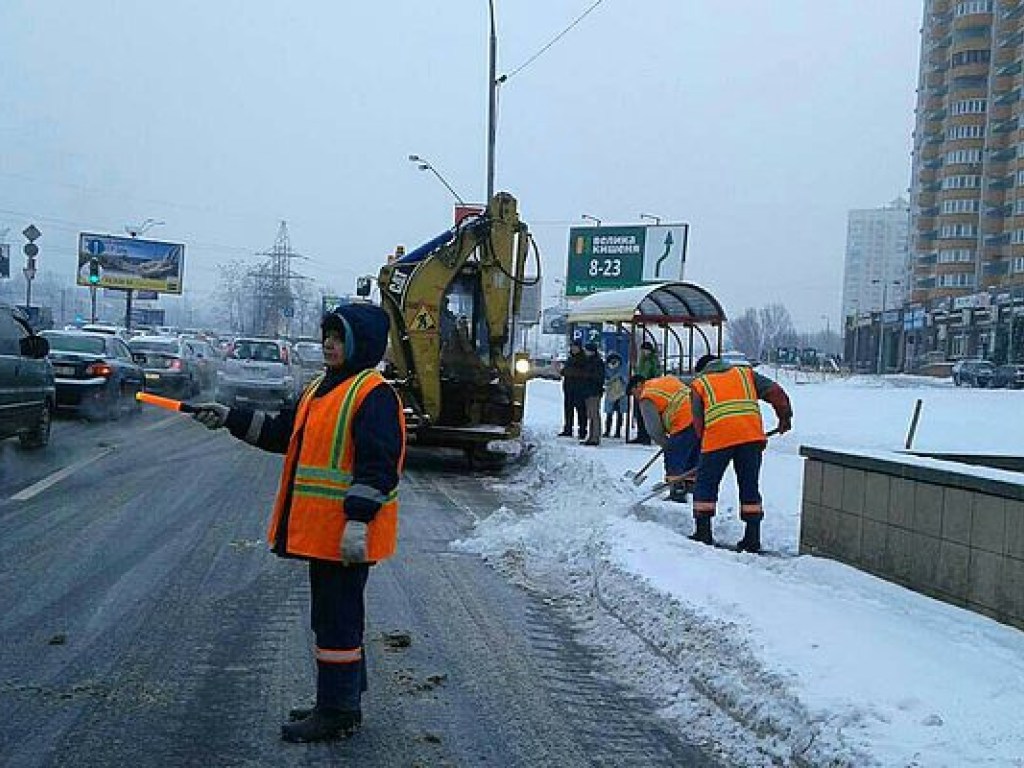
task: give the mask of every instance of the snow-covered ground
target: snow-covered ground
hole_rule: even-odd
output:
[[[501,482],[506,505],[478,523],[472,536],[456,546],[479,553],[509,575],[574,613],[587,640],[604,651],[617,674],[656,702],[687,738],[715,746],[725,763],[738,766],[1024,766],[1024,632],[912,592],[832,561],[797,554],[802,474],[801,445],[902,449],[916,399],[925,401],[913,447],[933,450],[1020,453],[1024,448],[1024,392],[955,389],[946,381],[901,377],[824,380],[781,374],[794,405],[794,431],[770,441],[761,475],[766,514],[762,534],[764,546],[794,557],[743,555],[690,542],[691,507],[658,500],[636,507],[636,500],[663,475],[660,460],[640,490],[624,474],[643,465],[655,449],[607,439],[596,449],[556,435],[562,424],[560,383],[537,380],[529,385],[526,433],[537,447],[530,462]],[[732,473],[723,485],[715,527],[716,539],[733,544],[742,534]],[[766,408],[766,425],[775,422]]]

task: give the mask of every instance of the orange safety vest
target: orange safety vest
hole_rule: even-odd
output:
[[[704,415],[701,449],[705,453],[747,443],[762,442],[766,440],[760,412],[753,371],[747,366],[736,366],[723,371],[704,374],[693,381],[692,388],[703,401]]]
[[[653,402],[661,416],[662,424],[666,435],[670,436],[682,431],[691,425],[693,421],[689,387],[675,376],[668,375],[651,379],[645,382],[641,390],[640,398],[649,400]]]
[[[277,539],[278,529],[288,506],[286,554],[330,561],[340,561],[340,547],[346,523],[343,507],[345,497],[352,483],[355,454],[351,420],[365,398],[377,386],[389,386],[377,370],[366,370],[346,380],[322,397],[312,398],[321,377],[316,379],[308,386],[299,403],[268,532],[268,540],[273,548]],[[367,555],[373,562],[394,555],[397,541],[398,505],[397,487],[390,490],[367,530]],[[405,424],[403,411],[399,408],[399,421],[403,446],[399,461],[399,472],[404,464]],[[288,487],[289,478],[294,478],[292,485]]]

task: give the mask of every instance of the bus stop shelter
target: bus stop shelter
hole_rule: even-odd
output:
[[[567,319],[572,334],[582,327],[604,329],[609,324],[629,339],[628,359],[631,373],[641,342],[650,340],[660,352],[663,371],[679,374],[691,373],[695,360],[705,353],[721,354],[723,342],[723,328],[727,318],[719,301],[703,287],[687,282],[665,282],[596,293],[582,299],[570,310]]]

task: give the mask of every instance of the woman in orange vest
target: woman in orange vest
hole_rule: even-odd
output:
[[[745,524],[745,534],[736,547],[738,551],[760,552],[760,525],[763,518],[762,500],[759,489],[759,476],[763,451],[767,441],[762,422],[758,400],[764,400],[772,406],[778,419],[777,432],[781,434],[791,430],[792,408],[786,392],[774,380],[757,373],[748,365],[732,366],[713,355],[706,355],[698,360],[695,370],[699,375],[691,384],[691,399],[694,427],[701,439],[701,451],[693,497],[693,508],[696,526],[692,539],[708,544],[713,544],[711,522],[716,510],[719,487],[726,468],[732,463],[739,487],[740,515]]]
[[[274,414],[215,403],[197,404],[195,418],[211,429],[227,426],[233,436],[265,450],[286,455],[267,537],[277,556],[308,560],[311,595],[311,621],[316,643],[317,686],[315,707],[291,710],[289,723],[282,726],[282,739],[293,742],[329,741],[349,736],[361,726],[361,696],[366,687],[364,632],[364,591],[371,565],[392,555],[396,547],[398,516],[397,488],[404,461],[405,423],[398,395],[376,370],[387,346],[389,319],[381,308],[367,304],[342,305],[324,317],[322,325],[325,371],[308,385],[295,409]]]
[[[672,486],[670,498],[677,501],[686,501],[686,490],[680,485],[696,468],[700,455],[700,440],[694,429],[689,387],[675,376],[668,375],[645,380],[641,375],[634,375],[629,381],[629,391],[636,401],[647,432],[651,439],[664,450],[665,481]]]

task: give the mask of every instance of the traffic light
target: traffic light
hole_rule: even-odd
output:
[[[89,272],[88,281],[90,285],[95,286],[99,284],[101,279],[100,272],[100,265],[97,257],[91,257],[89,263]]]

